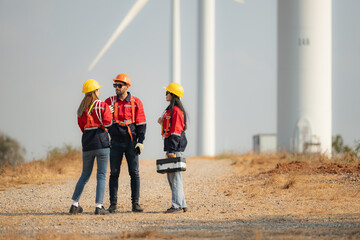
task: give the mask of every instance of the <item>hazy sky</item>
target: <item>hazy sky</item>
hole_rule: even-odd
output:
[[[92,71],[88,72],[88,67],[132,6],[136,0],[108,0],[102,1],[86,0],[0,0],[0,48],[1,78],[0,99],[1,106],[0,130],[18,140],[27,151],[27,159],[45,157],[48,148],[66,145],[81,146],[81,131],[77,125],[76,110],[83,96],[81,92],[83,83],[92,77],[105,86],[100,91],[100,98],[104,100],[114,93],[111,79],[121,72],[128,74],[133,82],[129,92],[141,99],[144,105],[147,121],[147,131],[142,159],[163,157],[163,145],[159,126],[156,121],[166,106],[164,87],[170,82],[170,26],[171,0],[150,0]],[[277,109],[276,97],[277,71],[277,0],[247,0],[244,5],[231,0],[216,0],[216,130],[216,154],[228,151],[243,153],[252,150],[252,136],[259,133],[276,133]],[[333,0],[333,135],[341,134],[348,145],[352,146],[360,137],[360,109],[357,105],[360,101],[360,57],[359,0]],[[198,8],[196,0],[181,0],[182,82],[185,92],[183,102],[189,116],[187,156],[193,156],[196,152],[198,53]]]

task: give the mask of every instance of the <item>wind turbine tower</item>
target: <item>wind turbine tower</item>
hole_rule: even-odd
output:
[[[203,156],[215,156],[215,69],[215,0],[199,0],[199,65],[198,106],[198,155]]]
[[[181,83],[181,44],[180,11],[180,0],[173,0],[172,3],[172,24],[171,28],[172,32],[171,39],[172,39],[171,54],[171,58],[170,58],[172,62],[171,69],[171,74],[170,78],[172,82]]]
[[[332,111],[332,23],[332,0],[278,0],[278,108],[277,119],[278,147],[280,151],[287,151],[296,153],[319,152],[331,155]]]

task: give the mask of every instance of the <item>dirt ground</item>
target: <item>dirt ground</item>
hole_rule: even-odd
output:
[[[184,189],[189,211],[185,213],[167,214],[162,213],[171,205],[171,193],[165,175],[156,173],[155,160],[140,160],[141,191],[140,204],[145,208],[144,213],[132,213],[130,201],[130,180],[127,170],[127,166],[123,164],[119,184],[119,209],[116,213],[103,216],[94,215],[95,186],[96,182],[95,174],[96,168],[80,199],[80,203],[84,209],[84,214],[74,215],[67,214],[72,201],[71,197],[76,183],[81,171],[81,162],[78,155],[71,163],[63,161],[67,165],[61,168],[55,167],[45,170],[39,166],[33,167],[31,177],[37,181],[20,179],[16,174],[5,171],[0,178],[0,197],[1,201],[0,222],[0,239],[179,239],[360,239],[360,163],[334,163],[321,161],[293,160],[276,155],[255,155],[249,154],[236,157],[224,156],[220,159],[198,158],[187,158],[187,171],[183,173]],[[18,170],[25,177],[29,165]],[[106,189],[104,205],[108,207],[108,189]]]

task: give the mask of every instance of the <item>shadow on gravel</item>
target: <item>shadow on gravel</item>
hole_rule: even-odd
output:
[[[50,213],[34,212],[28,212],[24,213],[0,213],[0,216],[32,216],[30,215],[37,216],[73,216],[90,215],[94,215],[94,212],[84,212],[80,214],[76,215],[71,215],[67,212],[54,213]]]
[[[185,221],[180,224],[170,223],[165,226],[158,226],[156,230],[169,234],[173,234],[183,232],[182,236],[191,238],[202,237],[200,238],[215,237],[227,238],[238,237],[246,239],[251,238],[260,239],[266,236],[266,239],[292,238],[297,239],[297,237],[305,238],[320,237],[326,238],[330,237],[350,239],[360,239],[360,214],[344,215],[333,215],[321,218],[312,217],[311,219],[305,218],[300,219],[290,215],[284,216],[267,216],[255,218],[250,220],[212,221]]]
[[[286,239],[360,239],[360,214],[342,214],[316,215],[296,216],[289,214],[290,215],[274,216],[268,215],[266,216],[241,218],[234,220],[211,221],[206,219],[200,220],[181,219],[175,218],[164,220],[140,221],[138,226],[128,231],[120,231],[117,229],[113,229],[104,221],[96,222],[99,227],[107,227],[109,231],[105,231],[98,235],[96,234],[88,239],[102,238],[106,236],[110,239],[143,238],[152,236],[157,239],[210,239]],[[0,216],[23,216],[27,215],[40,216],[71,216],[65,212],[60,213],[0,213]],[[88,222],[89,218],[85,216],[95,215],[92,211],[79,214],[86,217],[80,219],[84,222]],[[142,213],[133,213],[136,215]],[[81,234],[78,236],[86,236]],[[116,238],[120,236],[124,238]]]
[[[32,216],[30,215],[39,216],[62,216],[66,215],[71,216],[73,216],[68,213],[69,212],[52,213],[32,212],[28,212],[24,213],[18,212],[20,213],[0,213],[0,216]],[[131,211],[114,211],[116,212],[110,214],[108,215],[123,214],[135,214],[133,215],[140,214],[164,214],[164,211],[155,211],[149,212],[135,213]],[[77,214],[77,216],[86,215],[94,215],[94,212],[84,212],[80,214]]]
[[[120,214],[136,214],[134,215],[139,214],[163,214],[165,213],[165,209],[164,211],[149,211],[139,212],[125,211],[121,211],[115,210],[115,212],[111,213],[109,213],[109,215]]]

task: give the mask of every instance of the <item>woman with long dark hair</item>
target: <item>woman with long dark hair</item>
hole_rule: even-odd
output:
[[[168,158],[182,157],[187,144],[185,132],[187,128],[187,117],[186,112],[180,99],[184,93],[183,87],[177,83],[171,83],[166,88],[166,100],[169,104],[164,113],[163,116],[158,119],[158,123],[162,125],[162,135],[164,139],[164,150]],[[167,173],[168,180],[172,193],[172,206],[164,213],[187,212],[187,207],[183,187],[181,170],[176,172]]]
[[[83,86],[83,92],[85,95],[77,111],[78,121],[78,125],[83,133],[82,138],[83,167],[81,176],[78,181],[72,197],[73,202],[69,212],[71,214],[83,213],[83,209],[79,204],[79,200],[85,186],[91,175],[95,158],[96,156],[97,168],[97,176],[96,197],[95,201],[96,205],[95,210],[95,214],[106,214],[107,212],[102,205],[105,191],[106,174],[110,150],[109,136],[106,128],[112,124],[112,115],[108,104],[99,100],[99,90],[102,86],[96,80],[90,79],[85,82]]]

